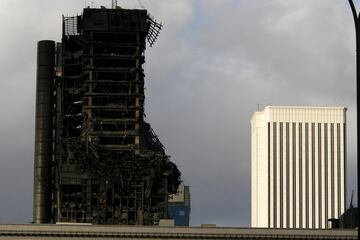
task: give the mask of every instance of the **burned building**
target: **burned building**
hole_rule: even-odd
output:
[[[149,124],[144,119],[144,71],[142,67],[145,61],[144,53],[147,41],[151,47],[161,30],[161,24],[156,23],[146,10],[131,10],[118,7],[110,9],[102,8],[85,8],[81,16],[63,17],[62,43],[47,40],[38,42],[36,116],[34,176],[34,223],[44,223],[67,222],[101,224],[138,225],[155,225],[161,218],[167,218],[167,204],[168,194],[175,193],[180,182],[180,173],[175,164],[171,162],[166,154],[163,146]]]

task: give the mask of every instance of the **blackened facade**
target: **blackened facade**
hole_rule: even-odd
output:
[[[52,142],[49,146],[52,154],[46,159],[40,159],[46,163],[47,168],[40,168],[39,158],[35,156],[35,173],[34,190],[46,186],[39,194],[34,191],[34,223],[65,222],[130,225],[156,225],[160,218],[167,218],[167,195],[175,192],[180,181],[180,172],[165,153],[163,146],[149,124],[144,121],[144,72],[142,66],[145,62],[144,53],[147,39],[151,45],[154,41],[161,26],[152,20],[146,10],[131,10],[118,7],[114,9],[101,9],[86,8],[81,16],[63,17],[63,34],[61,43],[56,44],[55,65],[55,77],[53,83],[53,110],[50,115],[52,122],[48,127]],[[35,152],[41,151],[41,147],[36,140]],[[42,181],[44,175],[49,176],[47,182]],[[38,78],[38,84],[44,81]]]

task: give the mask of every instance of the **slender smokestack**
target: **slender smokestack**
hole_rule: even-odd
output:
[[[52,121],[53,101],[54,69],[55,61],[55,41],[44,40],[38,42],[37,55],[37,71],[36,94],[36,108],[35,131],[35,145],[34,168],[34,181],[33,204],[33,219],[34,223],[47,223],[50,221],[51,207],[51,194],[50,190],[51,184],[51,180],[50,176],[51,172],[52,146],[52,133],[53,125]]]

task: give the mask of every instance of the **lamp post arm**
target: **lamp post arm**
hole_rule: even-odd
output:
[[[357,184],[358,204],[357,213],[359,217],[360,209],[359,203],[360,197],[359,185],[360,177],[360,154],[359,156],[360,150],[360,53],[359,49],[360,45],[360,13],[358,17],[353,0],[348,0],[349,4],[351,8],[355,24],[356,42],[356,104],[357,102],[356,106],[357,112],[356,110],[357,120],[357,125],[356,129],[357,133]],[[358,235],[360,235],[360,229],[358,226]]]
[[[356,29],[357,31],[358,19],[357,14],[355,6],[353,2],[353,0],[348,0],[349,3],[351,8],[355,24]]]

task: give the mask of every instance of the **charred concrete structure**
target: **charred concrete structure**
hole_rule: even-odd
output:
[[[156,225],[160,218],[167,218],[167,204],[168,194],[175,193],[180,182],[180,172],[165,153],[163,146],[149,124],[144,119],[144,74],[142,66],[145,61],[144,52],[147,39],[151,47],[159,33],[161,25],[152,20],[146,10],[131,10],[117,7],[113,9],[99,8],[85,8],[81,16],[63,17],[63,31],[61,44],[46,40],[38,43],[37,97],[36,114],[34,194],[34,223],[72,222],[81,223],[131,225]]]

